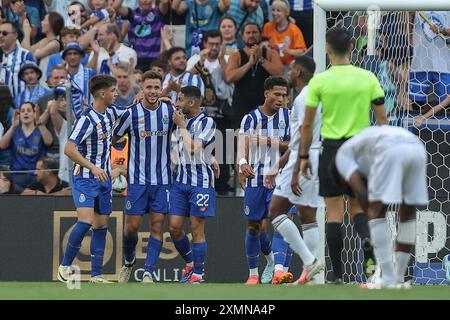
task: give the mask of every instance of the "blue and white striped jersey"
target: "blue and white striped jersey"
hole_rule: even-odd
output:
[[[187,150],[185,150],[182,137],[179,130],[183,129],[177,128],[174,135],[178,138],[176,147],[177,155],[176,164],[177,162],[176,171],[177,169],[176,181],[185,184],[197,187],[201,187],[205,188],[214,187],[214,172],[211,162],[212,153],[214,149],[215,133],[216,125],[213,119],[209,117],[203,112],[191,119],[187,119],[187,130],[189,131],[191,139],[201,142],[203,147],[197,154],[193,155]]]
[[[179,83],[181,87],[191,86],[195,86],[199,88],[201,92],[202,97],[204,97],[205,87],[203,81],[199,75],[193,74],[189,72],[185,71],[185,72],[176,77],[171,74],[170,72],[166,74],[163,80],[162,85],[163,89],[167,87],[169,82],[170,79]],[[177,93],[173,91],[172,90],[169,94],[170,99],[173,101],[177,101],[178,97],[177,98]]]
[[[255,178],[247,180],[247,186],[252,187],[260,187],[264,186],[264,176],[280,158],[280,153],[278,144],[274,143],[274,139],[281,141],[290,141],[289,110],[286,108],[282,108],[272,116],[268,116],[263,113],[260,107],[245,115],[241,123],[240,135],[249,136],[255,136],[270,137],[272,142],[269,147],[265,144],[249,143],[248,162],[255,172]]]
[[[21,47],[17,46],[14,50],[8,53],[3,53],[2,61],[0,71],[0,81],[8,86],[10,90],[13,97],[16,97],[21,92],[25,89],[25,82],[19,79],[19,72],[23,64],[27,61],[36,61],[32,54],[27,50]],[[15,106],[18,108],[19,106]]]
[[[305,11],[312,10],[313,8],[313,1],[311,0],[288,0],[289,5],[292,11]]]
[[[89,91],[89,81],[92,77],[96,75],[95,71],[84,66],[80,64],[78,71],[75,75],[68,74],[68,79],[71,83],[71,91],[72,109],[75,119],[78,119],[83,113],[84,105],[90,105],[92,101],[92,97]]]
[[[170,151],[171,147],[170,139],[174,124],[172,119],[174,108],[168,104],[161,102],[159,106],[156,110],[150,110],[145,108],[142,103],[138,103],[128,108],[122,116],[117,127],[114,129],[114,135],[121,137],[128,133],[130,141],[129,146],[128,179],[128,184],[153,185],[158,185],[171,184],[172,180]]]
[[[110,167],[111,149],[113,130],[114,125],[117,119],[123,114],[126,109],[120,109],[112,105],[106,109],[104,114],[99,113],[91,106],[84,110],[81,116],[75,123],[70,136],[69,140],[73,142],[78,146],[78,150],[86,159],[100,168],[106,171],[109,176],[110,172]],[[82,167],[78,164],[75,164],[73,173],[84,178],[95,178],[89,169]]]

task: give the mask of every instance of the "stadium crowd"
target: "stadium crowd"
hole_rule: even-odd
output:
[[[58,0],[2,0],[0,10],[0,194],[65,194],[69,177],[69,162],[63,151],[71,124],[92,101],[87,82],[96,74],[113,75],[117,80],[117,106],[126,107],[143,97],[140,88],[144,71],[154,70],[163,76],[163,94],[175,101],[182,86],[193,85],[200,88],[208,115],[213,117],[220,131],[239,128],[243,117],[264,102],[264,81],[270,76],[287,76],[289,64],[298,56],[312,55],[313,9],[311,0],[275,0],[270,2],[255,0],[83,0],[76,1]],[[445,44],[437,46],[428,39],[450,35],[450,12],[402,13],[381,13],[375,57],[368,55],[366,41],[367,25],[365,13],[356,14],[348,26],[358,38],[354,63],[375,72],[386,94],[385,108],[390,121],[396,121],[405,110],[418,112],[415,123],[418,127],[450,104],[450,50]],[[234,192],[233,165],[221,164],[221,175],[216,181],[216,193],[223,194]],[[112,152],[113,178],[126,174],[126,143],[121,143]],[[425,14],[433,21],[426,25],[420,15]]]

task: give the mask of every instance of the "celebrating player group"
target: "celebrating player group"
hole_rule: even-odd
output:
[[[310,57],[302,56],[291,62],[287,79],[271,76],[264,81],[264,104],[244,116],[238,135],[236,166],[244,193],[242,216],[246,220],[245,249],[249,272],[247,285],[292,283],[297,284],[314,283],[325,264],[317,256],[319,230],[316,218],[317,209],[325,207],[327,216],[325,232],[333,274],[329,281],[335,284],[342,283],[341,252],[343,248],[341,229],[344,211],[344,198],[348,199],[350,215],[364,251],[364,271],[368,278],[376,264],[382,275],[365,284],[365,289],[406,288],[404,277],[415,241],[415,208],[428,202],[426,183],[426,153],[422,142],[407,130],[388,126],[384,109],[384,94],[376,77],[370,72],[351,65],[349,57],[354,45],[347,29],[334,28],[327,33],[327,53],[332,66],[326,71],[315,76],[315,63]],[[112,184],[110,174],[111,145],[128,134],[129,150],[123,245],[124,262],[117,281],[122,283],[129,281],[136,258],[136,245],[144,214],[149,214],[149,236],[143,283],[152,283],[154,271],[162,248],[164,224],[166,220],[173,243],[186,264],[180,282],[190,284],[203,283],[205,275],[204,266],[207,254],[206,220],[215,216],[215,199],[214,180],[220,175],[219,166],[214,157],[216,124],[203,110],[201,90],[194,86],[181,87],[175,101],[163,96],[161,75],[148,70],[144,75],[141,87],[141,100],[125,109],[114,107],[116,81],[112,76],[98,75],[89,80],[89,90],[94,102],[76,119],[64,152],[74,162],[72,191],[78,219],[70,234],[63,259],[58,269],[58,280],[68,282],[72,275],[71,265],[87,232],[92,228],[91,251],[91,283],[110,283],[102,275],[108,219],[112,211]],[[400,204],[398,234],[395,249],[391,247],[390,232],[385,215],[388,204]],[[299,255],[304,270],[296,281],[288,270],[293,252]],[[261,277],[258,271],[260,250],[267,262]],[[192,243],[184,232],[185,218],[189,221]],[[299,93],[290,107],[288,97],[290,89]],[[293,221],[294,214],[301,218],[302,234]],[[270,223],[274,229],[272,241],[266,231]],[[370,127],[372,112],[378,124]]]

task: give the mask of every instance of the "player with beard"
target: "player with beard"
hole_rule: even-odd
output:
[[[138,232],[142,224],[144,214],[150,213],[149,219],[151,235],[148,240],[145,270],[142,281],[144,283],[153,283],[153,274],[163,243],[163,225],[168,209],[169,190],[172,178],[170,155],[170,138],[174,124],[172,119],[175,108],[170,104],[160,101],[162,87],[160,74],[153,71],[147,71],[143,76],[143,81],[141,87],[144,96],[142,101],[128,108],[122,117],[114,132],[114,142],[127,134],[130,140],[128,174],[128,190],[125,208],[125,224],[123,242],[124,265],[120,272],[118,282],[128,282],[136,259],[135,255],[138,238]]]
[[[199,88],[201,93],[201,96],[204,97],[205,87],[203,81],[199,75],[195,75],[187,71],[187,61],[186,56],[185,49],[178,47],[174,47],[167,51],[167,56],[169,68],[169,72],[165,76],[163,80],[163,87],[162,96],[169,96],[172,101],[177,101],[179,93],[182,87],[191,86],[195,86]]]

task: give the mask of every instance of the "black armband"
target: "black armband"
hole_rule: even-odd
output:
[[[309,158],[309,154],[303,155],[300,154],[299,157],[301,159],[308,160]]]
[[[373,104],[377,106],[382,105],[384,104],[385,100],[385,99],[383,96],[382,98],[378,98],[372,101]]]

